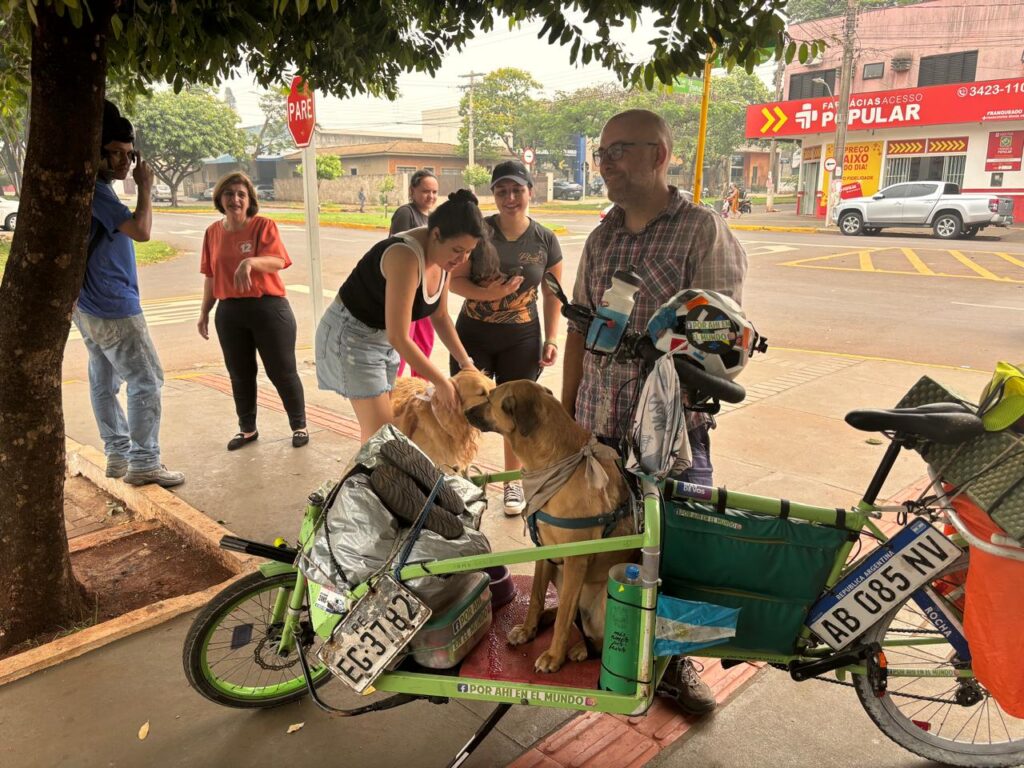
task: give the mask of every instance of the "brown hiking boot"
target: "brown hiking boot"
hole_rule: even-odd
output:
[[[688,657],[673,657],[657,689],[657,693],[672,698],[683,712],[693,715],[704,715],[715,709],[718,704],[711,689],[699,676],[700,669]]]

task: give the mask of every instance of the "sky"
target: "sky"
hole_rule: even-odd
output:
[[[558,91],[572,91],[595,84],[617,82],[614,74],[593,63],[587,66],[569,64],[569,46],[548,45],[546,40],[536,38],[543,22],[524,24],[510,31],[506,20],[498,19],[492,32],[477,36],[460,51],[449,53],[435,77],[425,74],[407,74],[399,78],[400,96],[395,102],[363,96],[341,100],[321,93],[316,95],[317,122],[326,130],[344,128],[371,131],[405,132],[419,137],[422,110],[457,106],[469,79],[459,76],[473,72],[485,74],[502,67],[513,67],[525,70],[543,85],[544,96],[552,96]],[[232,90],[244,126],[262,123],[262,117],[258,107],[259,88],[247,77],[243,76],[223,84]],[[652,27],[640,25],[633,34],[626,27],[619,37],[639,59],[647,49],[647,41],[654,36]]]

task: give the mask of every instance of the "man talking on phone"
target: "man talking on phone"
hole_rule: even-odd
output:
[[[184,473],[168,471],[161,463],[159,440],[163,372],[141,309],[134,243],[149,241],[152,224],[151,195],[154,173],[134,149],[134,128],[112,103],[105,100],[99,169],[94,194],[85,279],[72,316],[89,353],[89,378],[91,402],[106,455],[106,475],[134,485],[157,484],[168,488],[184,483]],[[113,181],[126,179],[130,169],[137,188],[137,201],[134,213],[123,204],[113,190]],[[127,385],[127,416],[117,397],[122,381]]]

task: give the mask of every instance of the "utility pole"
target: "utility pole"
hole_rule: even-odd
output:
[[[774,193],[778,186],[778,177],[779,173],[777,151],[777,142],[774,132],[770,141],[769,152],[769,164],[766,199],[766,212],[775,212],[774,203]],[[775,94],[775,102],[781,101],[782,97],[784,74],[786,63],[784,57],[780,57],[776,69],[774,82]]]
[[[468,127],[468,165],[475,165],[474,119],[473,94],[475,82],[475,77],[484,75],[486,73],[479,73],[471,71],[470,73],[458,76],[461,78],[470,78],[469,86],[461,86],[468,89],[469,102]]]
[[[857,18],[858,0],[847,0],[846,14],[845,18],[840,90],[836,112],[836,135],[833,155],[837,168],[830,178],[830,186],[826,209],[826,226],[832,226],[835,206],[841,188],[849,110],[849,104],[854,65],[854,46]]]

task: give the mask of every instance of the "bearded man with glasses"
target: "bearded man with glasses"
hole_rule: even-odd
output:
[[[611,117],[601,133],[600,147],[592,154],[614,206],[586,241],[576,277],[573,302],[598,307],[615,271],[629,269],[640,275],[641,283],[630,322],[634,329],[644,329],[656,310],[679,291],[692,288],[718,291],[741,303],[748,256],[722,218],[709,209],[690,203],[667,179],[673,144],[669,127],[659,115],[646,110],[629,110]],[[605,443],[617,447],[632,423],[634,403],[642,385],[638,364],[616,362],[588,353],[584,347],[586,329],[570,324],[564,353],[562,403],[571,416]],[[709,712],[717,705],[713,694],[688,658],[675,658],[669,665],[658,691],[672,697],[685,712],[696,715]],[[695,484],[712,485],[709,432],[714,420],[704,414],[688,412],[688,430],[693,463],[680,479]]]

